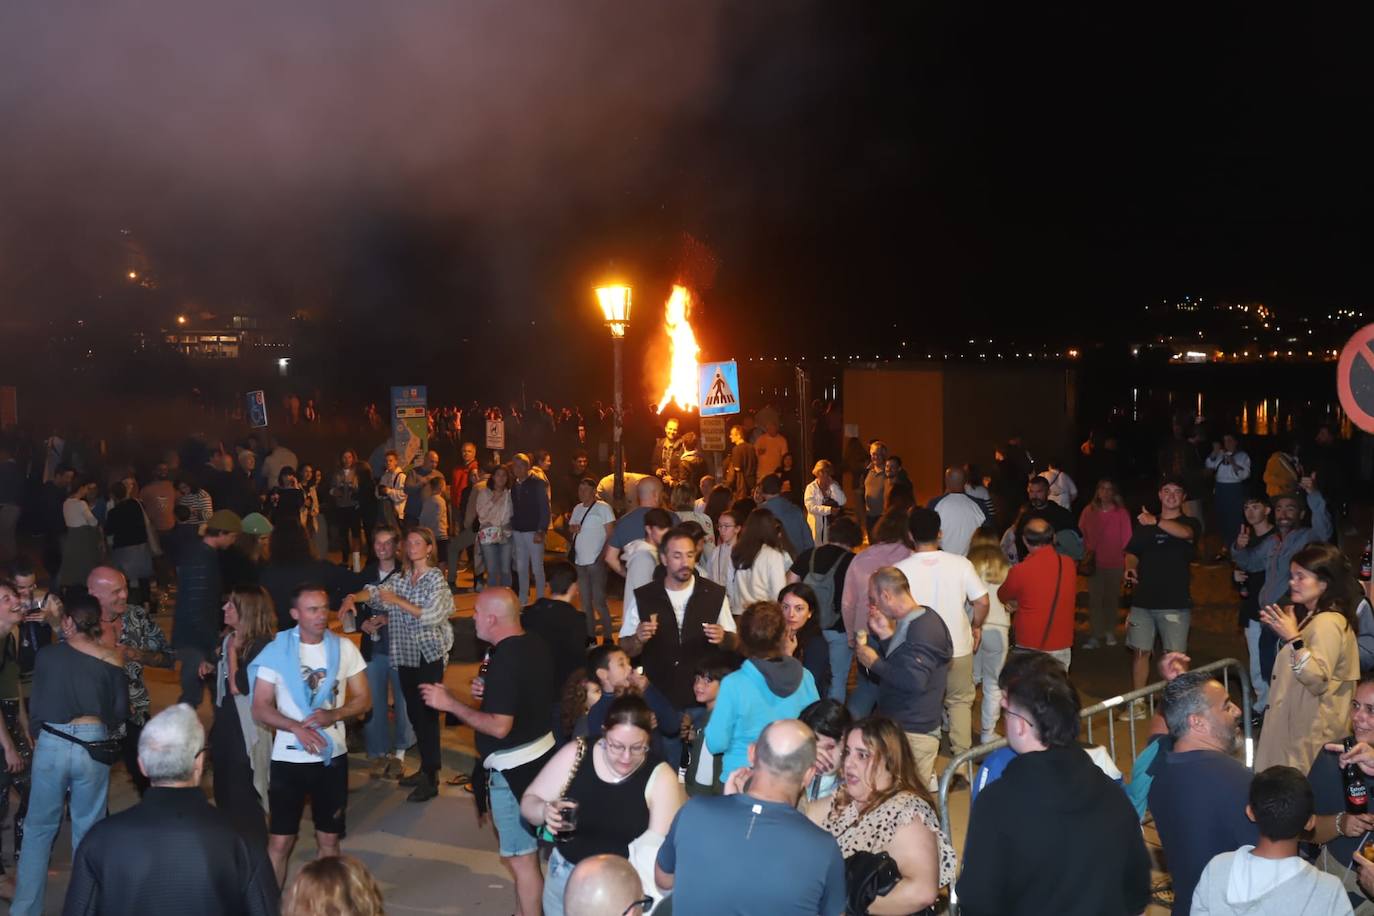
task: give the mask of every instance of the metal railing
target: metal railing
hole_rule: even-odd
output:
[[[1105,714],[1107,735],[1107,749],[1115,762],[1117,745],[1116,729],[1119,724],[1129,733],[1132,763],[1138,756],[1142,743],[1148,743],[1148,731],[1143,742],[1137,739],[1137,725],[1143,722],[1147,730],[1155,712],[1155,697],[1165,689],[1167,682],[1161,681],[1100,702],[1080,712],[1085,740],[1094,744],[1093,718]],[[976,775],[976,764],[997,750],[1009,746],[1005,738],[979,745],[955,757],[942,771],[938,787],[938,805],[941,827],[947,840],[953,845],[953,836],[949,808],[949,794],[951,782],[961,767],[966,768],[971,807],[972,788]],[[1245,763],[1247,767],[1253,767],[1254,745],[1251,720],[1252,708],[1248,670],[1247,665],[1234,658],[1227,658],[1190,670],[1197,673],[1220,672],[1220,677],[1229,694],[1232,668],[1240,685]],[[1133,718],[1118,720],[1114,713],[1117,708],[1132,703],[1138,699],[1146,700],[1149,715],[1142,719]],[[958,915],[959,909],[955,889],[951,885],[949,913]]]

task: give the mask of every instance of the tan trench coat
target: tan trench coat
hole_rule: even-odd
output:
[[[1310,654],[1300,671],[1294,673],[1292,666],[1294,652],[1290,646],[1282,646],[1275,661],[1269,696],[1269,704],[1254,761],[1254,770],[1258,772],[1275,765],[1289,765],[1306,774],[1325,743],[1341,740],[1350,733],[1352,700],[1360,675],[1356,633],[1340,613],[1323,612],[1317,614],[1302,627],[1299,634]]]

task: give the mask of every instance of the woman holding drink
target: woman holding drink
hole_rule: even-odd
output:
[[[530,824],[544,824],[560,843],[550,857],[543,892],[543,912],[548,916],[563,916],[563,890],[575,865],[588,856],[608,854],[631,858],[631,844],[653,858],[684,799],[675,772],[650,749],[655,724],[649,706],[638,695],[626,694],[611,703],[600,740],[577,739],[563,746],[547,763],[521,799],[521,813]]]

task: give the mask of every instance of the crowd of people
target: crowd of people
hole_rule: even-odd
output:
[[[177,899],[207,912],[323,912],[321,900],[357,898],[352,912],[381,911],[375,882],[345,854],[350,740],[363,748],[372,778],[396,781],[414,804],[439,796],[444,722],[473,729],[478,761],[447,781],[470,790],[514,878],[517,913],[924,913],[957,901],[964,913],[1141,913],[1153,896],[1141,817],[1155,819],[1179,912],[1340,913],[1374,905],[1374,867],[1361,854],[1374,814],[1345,809],[1352,774],[1374,774],[1374,623],[1355,572],[1333,541],[1350,496],[1338,462],[1304,464],[1292,445],[1273,453],[1259,487],[1240,441],[1180,423],[1155,457],[1156,481],[1133,515],[1125,499],[1143,488],[1109,437],[1089,439],[1074,466],[1035,460],[1017,436],[1000,446],[986,475],[973,465],[951,466],[923,504],[900,459],[874,439],[864,460],[821,456],[803,482],[775,411],[730,428],[731,447],[714,465],[671,418],[626,479],[628,508],[612,508],[614,479],[578,414],[539,406],[518,427],[537,447],[503,457],[462,438],[468,411],[433,411],[431,448],[408,456],[382,446],[313,465],[264,433],[227,449],[192,440],[150,467],[73,467],[55,435],[42,450],[0,447],[0,519],[9,577],[0,581],[0,812],[12,810],[17,879],[6,888],[14,913],[42,913],[53,841],[68,809],[75,857],[66,906],[72,912],[135,912]],[[1208,531],[1234,573],[1260,734],[1253,772],[1236,759],[1240,711],[1222,684],[1186,670],[1194,569]],[[1129,781],[1079,735],[1080,696],[1069,676],[1075,654],[1125,643],[1132,687],[1145,688],[1154,655],[1169,685]],[[966,843],[955,851],[937,816],[938,759],[1002,741],[970,783],[959,773],[949,783],[973,799]],[[464,696],[443,686],[456,641],[454,595],[472,592],[481,668]],[[131,841],[162,851],[179,875],[159,884],[117,855]],[[178,671],[179,703],[153,715],[145,668]],[[121,761],[141,802],[107,818],[110,767]],[[308,800],[319,858],[287,877]],[[1087,580],[1089,636],[1075,634],[1079,576]],[[39,513],[26,551],[14,535],[30,507]],[[1121,711],[1129,722],[1152,719],[1140,699]],[[196,713],[209,692],[214,722],[207,735]],[[619,626],[608,599],[624,577]],[[208,763],[214,804],[199,789]]]

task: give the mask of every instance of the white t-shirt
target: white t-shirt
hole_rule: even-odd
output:
[[[593,564],[602,554],[607,538],[605,525],[615,523],[614,513],[609,504],[597,499],[590,508],[580,503],[571,511],[570,524],[581,526],[574,542],[576,556],[575,563],[584,566]]]
[[[680,632],[684,620],[686,607],[695,589],[696,578],[695,575],[688,587],[678,590],[664,588],[676,617],[678,627]],[[637,607],[627,603],[624,610],[624,618],[619,635],[622,638],[633,636],[640,622]],[[736,625],[734,619],[730,612],[728,596],[723,601],[716,622],[727,632],[736,632]]]
[[[335,710],[345,704],[348,679],[366,670],[366,665],[357,647],[349,639],[340,639],[339,668],[333,698],[322,706]],[[300,647],[300,671],[294,674],[306,680],[308,696],[312,686],[323,679],[326,660],[324,642],[311,645],[301,642]],[[288,731],[276,731],[272,754],[272,760],[296,763],[322,762],[323,757],[300,749],[296,736]],[[303,720],[308,712],[299,709],[293,701],[291,692],[281,687],[284,674],[264,666],[257,670],[257,679],[276,685],[276,705],[281,714],[296,720]],[[325,730],[333,744],[334,758],[347,753],[347,746],[344,721],[338,721]]]
[[[941,550],[918,552],[896,564],[897,568],[906,574],[915,602],[935,610],[945,623],[952,637],[954,658],[973,654],[970,614],[966,611],[966,603],[976,600],[988,594],[988,590],[967,558]]]
[[[985,515],[980,506],[969,496],[959,493],[946,493],[934,506],[941,519],[941,549],[947,552],[963,556],[967,555],[972,535],[985,522]]]

